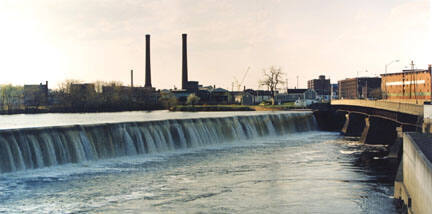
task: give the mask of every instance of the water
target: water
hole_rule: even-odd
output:
[[[111,113],[55,113],[33,114],[0,115],[0,129],[23,128],[43,127],[52,126],[59,126],[80,124],[81,125],[90,124],[111,123],[148,121],[174,119],[201,118],[208,118],[234,116],[245,116],[269,114],[280,114],[277,112],[265,112],[255,111],[233,112],[171,112],[164,110],[160,110],[158,111],[131,111]]]
[[[94,153],[97,157],[90,158],[86,151],[93,148],[82,148],[84,159],[73,162],[62,162],[57,160],[59,150],[52,149],[54,154],[41,151],[42,160],[32,159],[38,167],[24,170],[16,166],[13,171],[0,173],[0,213],[187,213],[396,213],[392,197],[392,184],[388,171],[358,162],[364,151],[380,150],[380,146],[365,146],[354,141],[345,139],[334,133],[317,131],[311,113],[274,113],[263,115],[246,114],[241,117],[233,117],[233,113],[217,115],[222,119],[214,120],[206,120],[200,112],[200,119],[172,120],[170,125],[144,122],[144,127],[162,130],[181,124],[191,130],[172,138],[173,147],[169,147],[167,138],[155,131],[152,137],[147,139],[142,136],[144,148],[140,153],[136,141],[131,139],[133,149],[127,150],[127,140],[123,140],[125,152],[108,157],[100,157],[100,151]],[[46,128],[19,133],[23,135],[33,135],[35,139],[43,139],[42,132],[48,135]],[[22,168],[29,166],[22,153]],[[76,138],[84,146],[87,136]],[[199,137],[198,129],[212,138]],[[226,129],[212,130],[216,124]],[[151,139],[155,150],[148,150]],[[228,122],[234,120],[241,121],[227,126]],[[89,139],[90,145],[100,145]],[[122,126],[131,126],[122,120]],[[84,129],[95,126],[83,125]],[[51,155],[57,157],[50,159],[46,157]],[[170,128],[171,132],[181,133]],[[21,161],[15,157],[16,164]],[[10,131],[5,131],[6,135],[10,135]],[[52,141],[54,148],[57,141]],[[41,148],[49,148],[47,144]],[[46,163],[52,163],[48,168]]]

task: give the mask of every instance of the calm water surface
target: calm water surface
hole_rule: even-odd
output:
[[[391,178],[385,170],[359,164],[360,155],[366,150],[379,150],[380,147],[366,146],[344,139],[336,133],[310,131],[274,137],[267,137],[244,141],[240,141],[155,154],[148,154],[58,166],[10,173],[0,174],[0,213],[396,213],[392,196],[393,191]]]
[[[137,111],[97,113],[55,113],[33,114],[2,115],[0,115],[0,129],[22,128],[56,126],[73,125],[109,123],[150,121],[159,120],[176,119],[199,118],[229,117],[232,116],[244,116],[270,114],[278,114],[279,112],[246,111],[240,112],[170,112],[166,110],[161,110],[157,111]]]

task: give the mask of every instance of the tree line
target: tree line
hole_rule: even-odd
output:
[[[36,112],[86,112],[109,111],[134,110],[144,110],[161,109],[163,106],[158,102],[159,92],[153,91],[146,91],[139,87],[132,88],[124,86],[121,82],[115,81],[108,82],[98,81],[88,84],[84,84],[79,80],[68,79],[60,83],[56,89],[50,90],[45,94],[42,86],[28,87],[24,90],[24,86],[15,86],[10,84],[0,85],[0,111],[13,113],[22,111],[27,112],[35,111]]]

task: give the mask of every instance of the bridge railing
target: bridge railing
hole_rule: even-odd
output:
[[[372,108],[381,109],[409,114],[422,116],[424,113],[424,106],[421,104],[404,103],[387,101],[381,100],[360,100],[348,99],[344,99],[342,100],[331,100],[331,105],[344,105],[359,106]]]

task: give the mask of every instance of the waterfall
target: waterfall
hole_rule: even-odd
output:
[[[232,142],[260,137],[283,135],[296,132],[316,130],[316,123],[312,113],[306,112],[288,113],[212,118],[178,119],[174,120],[135,122],[67,126],[55,127],[26,128],[18,129],[0,130],[0,173],[11,172],[21,170],[26,170],[57,165],[124,156],[153,153],[204,146],[206,145]]]

